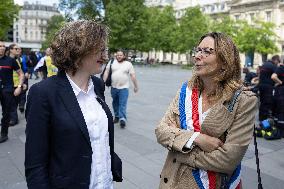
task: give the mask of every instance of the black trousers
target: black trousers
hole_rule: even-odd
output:
[[[8,134],[8,130],[10,118],[9,114],[10,112],[11,105],[13,98],[13,90],[11,90],[1,89],[0,94],[0,98],[2,109],[2,114],[1,125],[2,123],[1,130],[1,135],[3,136],[7,136]]]
[[[275,118],[277,119],[277,123],[276,125],[279,129],[284,130],[284,86],[279,86],[275,88],[274,100],[275,104]]]
[[[260,84],[259,87],[259,96],[260,100],[259,115],[259,121],[262,121],[272,116],[273,114],[273,103],[274,105],[273,93],[274,87],[270,85],[262,84]]]
[[[18,96],[13,96],[12,103],[11,101],[11,106],[9,116],[10,116],[10,120],[14,122],[18,122],[18,115],[17,110],[20,99],[20,95]]]
[[[27,93],[26,89],[24,92],[23,90],[19,96],[13,96],[13,99],[11,103],[10,114],[10,120],[14,122],[18,122],[18,110],[17,112],[18,107],[24,109],[26,101],[26,91]]]

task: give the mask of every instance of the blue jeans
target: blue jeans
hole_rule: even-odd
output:
[[[112,86],[111,91],[111,95],[113,100],[112,103],[113,108],[115,117],[119,118],[119,120],[123,120],[126,121],[126,113],[127,103],[129,92],[128,88],[121,89],[113,88]]]

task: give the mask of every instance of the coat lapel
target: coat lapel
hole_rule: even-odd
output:
[[[233,122],[234,118],[234,114],[230,112],[229,111],[225,105],[222,104],[224,103],[219,103],[215,105],[214,105],[206,117],[204,121],[201,126],[201,132],[205,134],[210,134],[210,136],[217,137],[219,138],[231,125]]]
[[[67,110],[76,123],[76,124],[80,129],[83,135],[90,147],[91,147],[91,145],[88,131],[87,126],[85,121],[81,110],[78,102],[72,88],[71,84],[70,84],[66,75],[65,72],[60,71],[57,76],[58,89],[59,93],[60,96]]]

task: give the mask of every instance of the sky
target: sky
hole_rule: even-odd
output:
[[[37,2],[44,5],[53,5],[55,2],[58,6],[59,0],[14,0],[15,4],[23,5],[24,1],[28,1],[31,5],[31,3],[35,3]]]

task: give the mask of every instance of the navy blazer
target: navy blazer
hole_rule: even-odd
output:
[[[26,117],[27,122],[26,129],[25,160],[25,172],[27,184],[29,189],[53,189],[57,188],[80,189],[89,189],[92,157],[92,149],[86,123],[74,93],[72,87],[67,78],[65,72],[60,71],[57,75],[49,78],[33,85],[30,89],[27,100]],[[109,142],[112,161],[112,172],[114,173],[113,167],[114,147],[113,120],[112,114],[104,100],[104,84],[102,80],[96,77],[92,77],[95,92],[97,95],[97,101],[101,104],[107,115],[108,120]]]

